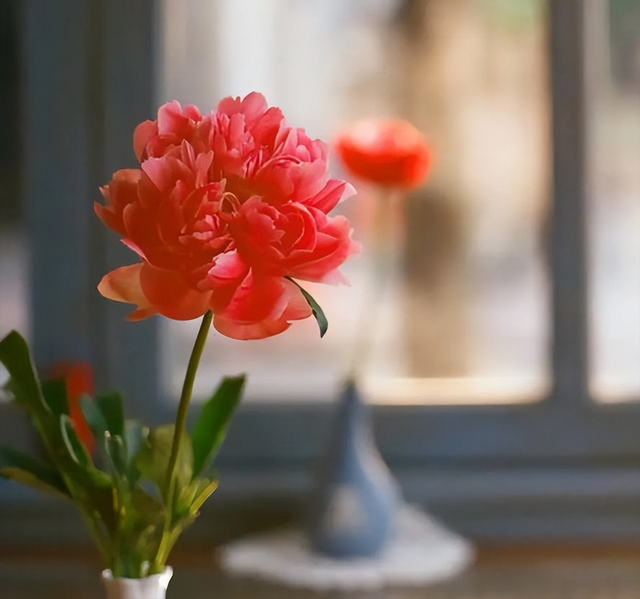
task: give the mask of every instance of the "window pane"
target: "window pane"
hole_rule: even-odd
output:
[[[638,400],[640,396],[640,3],[635,0],[603,0],[594,4],[590,25],[589,75],[592,83],[589,131],[591,177],[589,219],[591,354],[592,388],[597,398],[603,401]]]
[[[1,4],[0,35],[0,113],[4,116],[0,121],[0,309],[0,338],[4,337],[10,330],[15,329],[25,336],[29,337],[28,298],[28,245],[24,229],[21,189],[20,106],[20,84],[18,25],[18,2],[7,2]],[[6,370],[0,364],[0,384],[7,378]]]
[[[311,135],[330,140],[339,124],[370,116],[403,116],[422,129],[437,153],[432,178],[407,200],[403,243],[398,248],[397,272],[382,299],[368,380],[375,400],[404,402],[507,401],[530,400],[542,395],[547,379],[548,312],[547,283],[542,260],[542,225],[547,210],[549,139],[545,5],[542,0],[427,0],[419,2],[376,0],[305,2],[298,0],[188,2],[164,0],[164,81],[162,98],[198,103],[205,111],[221,97],[261,90],[272,104],[280,105],[292,124],[304,126]],[[359,260],[350,260],[343,270],[352,287],[308,286],[329,317],[329,333],[320,341],[314,321],[296,324],[282,336],[259,342],[237,342],[213,335],[197,387],[204,395],[222,373],[250,372],[249,398],[300,401],[332,398],[350,363],[358,315],[363,308],[371,266],[371,252],[366,250]],[[198,324],[166,322],[164,326],[166,374],[172,396],[176,396]],[[371,189],[355,182],[360,195],[343,206],[355,225],[355,237],[370,251]]]

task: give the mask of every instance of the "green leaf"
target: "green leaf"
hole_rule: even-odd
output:
[[[127,457],[127,476],[131,489],[140,477],[140,473],[135,461],[135,457],[148,435],[149,430],[138,422],[133,420],[126,420],[125,425],[124,438]]]
[[[61,415],[69,415],[69,408],[65,381],[62,379],[56,379],[52,380],[46,381],[42,384],[42,392],[45,400],[52,413],[57,417]]]
[[[93,467],[91,460],[76,435],[68,416],[63,414],[58,418],[54,416],[46,401],[25,340],[16,331],[12,331],[0,343],[0,361],[4,364],[12,378],[10,389],[16,399],[28,412],[34,425],[40,434],[59,475],[63,479],[66,490],[87,517],[94,520],[98,518],[111,533],[115,532],[117,521],[113,507],[113,486],[109,476]],[[30,472],[14,466],[7,466],[6,474],[18,478],[26,484],[39,484],[33,471],[28,476],[16,471]]]
[[[203,469],[207,467],[213,459],[224,439],[229,421],[236,407],[240,401],[246,377],[242,375],[237,377],[225,377],[212,397],[202,405],[200,412],[191,432],[191,437],[193,445],[193,477],[197,477]]]
[[[135,459],[135,463],[142,477],[156,483],[162,495],[166,500],[167,488],[167,473],[174,433],[175,424],[167,424],[150,430],[145,442],[141,447]],[[181,442],[175,469],[176,482],[178,489],[188,484],[192,477],[193,452],[190,437],[183,435]]]
[[[218,481],[210,478],[195,478],[190,485],[182,488],[176,503],[174,511],[174,523],[185,518],[190,518],[198,515],[198,511],[207,499],[218,487]]]
[[[149,524],[162,524],[166,516],[166,510],[162,503],[149,495],[141,487],[135,487],[131,494],[131,505],[133,509],[131,515],[143,522],[145,528]]]
[[[122,518],[126,515],[130,497],[131,486],[128,477],[128,466],[123,438],[113,435],[106,431],[104,435],[103,453],[105,466],[110,475],[114,490],[114,498],[113,496],[114,507],[120,521],[119,528],[123,527]]]
[[[135,420],[127,420],[125,423],[124,437],[129,459],[131,461],[138,452],[142,444],[148,435],[148,429]]]
[[[123,403],[120,393],[114,391],[108,393],[96,396],[94,400],[102,413],[107,426],[107,430],[113,435],[124,436],[124,426]]]
[[[216,480],[203,479],[195,479],[192,484],[191,494],[192,492],[189,508],[190,514],[195,515],[206,500],[218,487],[218,481]]]
[[[113,507],[114,488],[110,477],[94,467],[84,447],[78,439],[67,415],[55,416],[46,401],[25,340],[16,331],[12,331],[0,343],[0,361],[4,364],[12,378],[10,388],[16,399],[27,411],[39,433],[59,475],[63,480],[68,493],[88,519],[94,520],[99,519],[112,534],[117,526],[117,519]],[[6,473],[14,477],[18,476],[25,484],[37,484],[35,476],[26,476],[16,471],[23,469],[8,465]]]
[[[62,475],[62,467],[57,458],[65,452],[59,452],[62,443],[58,418],[54,416],[44,397],[39,379],[26,343],[19,333],[12,331],[0,343],[0,361],[7,369],[11,377],[11,381],[4,387],[9,389],[15,400],[28,413],[32,425],[36,428],[42,439],[46,448]]]
[[[82,413],[87,423],[97,439],[102,440],[104,437],[104,433],[109,429],[105,418],[97,403],[92,398],[87,395],[82,395],[79,402]]]
[[[110,476],[104,472],[90,465],[84,467],[71,460],[73,468],[67,468],[72,471],[65,478],[74,502],[80,506],[83,513],[89,515],[94,520],[99,520],[111,536],[115,534],[119,525],[119,516],[116,512],[116,504],[115,499],[117,491]]]
[[[39,490],[70,499],[69,490],[57,470],[45,462],[33,457],[8,447],[0,447],[0,475]]]
[[[87,466],[92,465],[92,460],[85,447],[78,438],[70,418],[64,414],[60,416],[60,427],[62,439],[71,458],[78,464],[82,466]]]
[[[138,470],[130,468],[130,460],[127,454],[127,445],[126,438],[109,432],[106,419],[97,402],[88,396],[82,396],[79,401],[84,417],[95,436],[104,463],[108,468],[119,492],[123,492],[123,481],[128,481],[128,486],[132,487],[137,477],[131,477],[132,473]]]
[[[17,331],[13,330],[0,341],[0,360],[16,383],[25,397],[32,401],[38,400],[42,401],[42,395],[39,381],[25,340]]]
[[[114,474],[123,479],[128,478],[128,463],[123,438],[116,435],[112,435],[107,432],[105,436],[105,452],[108,457],[108,460]]]
[[[3,393],[2,397],[7,399],[9,401],[14,401],[20,405],[20,397],[25,394],[21,391],[20,387],[14,379],[10,377],[3,385],[2,388]]]
[[[80,398],[80,406],[85,419],[97,438],[102,439],[107,431],[113,436],[125,437],[125,427],[121,394],[117,392],[111,392],[97,396],[93,400],[90,396],[85,395]]]
[[[289,277],[284,277],[292,282],[299,288],[308,304],[310,307],[319,327],[321,339],[325,335],[328,329],[328,321],[321,307],[312,296],[312,295],[299,285],[296,281]]]

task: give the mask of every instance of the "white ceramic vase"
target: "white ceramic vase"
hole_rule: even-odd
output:
[[[164,571],[161,573],[138,579],[122,578],[114,578],[110,570],[104,570],[102,573],[102,579],[106,589],[107,595],[107,599],[165,599],[168,585],[173,573],[172,567],[166,567]]]

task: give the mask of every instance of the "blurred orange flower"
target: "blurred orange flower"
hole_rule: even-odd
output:
[[[80,406],[80,398],[84,395],[92,396],[94,389],[92,365],[83,361],[66,361],[56,363],[50,370],[51,377],[57,379],[64,379],[68,404],[69,416],[79,440],[80,440],[91,454],[95,451],[95,441],[94,436],[85,419]]]
[[[429,171],[432,161],[432,153],[422,133],[407,121],[399,119],[369,119],[356,122],[340,131],[335,140],[335,147],[339,156],[348,172],[363,180],[387,187],[414,188],[424,181]]]

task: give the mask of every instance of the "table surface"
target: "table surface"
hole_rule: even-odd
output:
[[[317,592],[292,588],[257,580],[231,577],[220,570],[215,557],[215,550],[210,547],[191,548],[175,552],[172,562],[175,572],[166,599],[323,599],[328,598],[365,599],[640,599],[640,546],[600,546],[596,547],[556,546],[508,546],[480,546],[475,566],[451,581],[427,587],[391,587],[376,591],[344,592]],[[91,548],[1,549],[0,554],[0,599],[102,599],[104,595],[99,578],[99,565]]]

